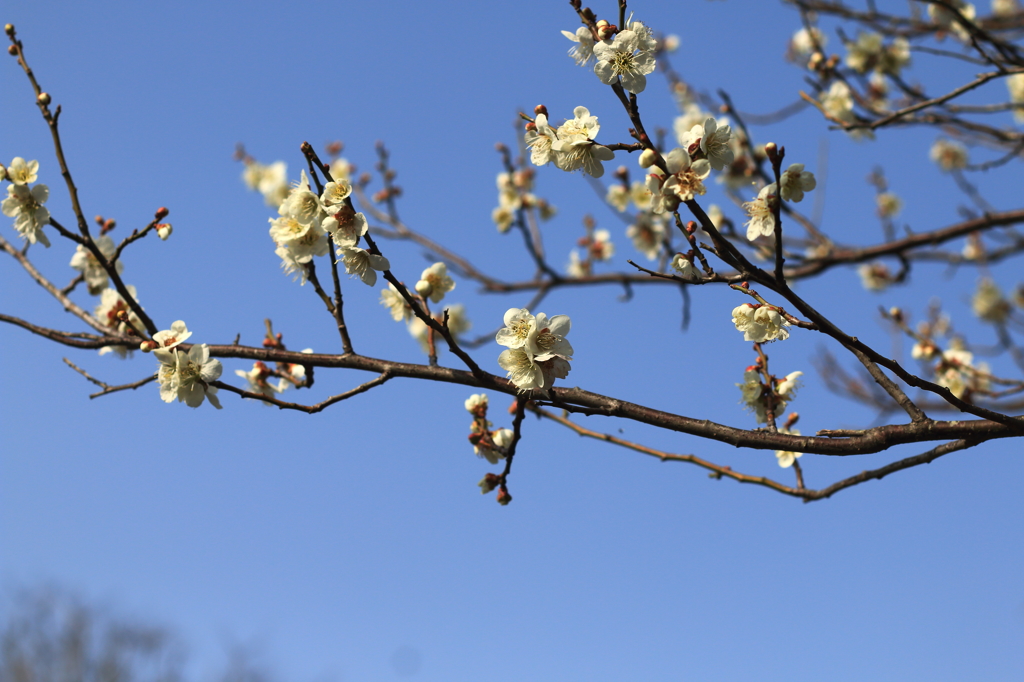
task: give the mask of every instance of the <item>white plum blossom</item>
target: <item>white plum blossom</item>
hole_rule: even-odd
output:
[[[582,106],[574,108],[574,119],[568,120],[555,131],[556,138],[551,143],[551,150],[554,155],[553,159],[557,167],[566,171],[572,171],[580,169],[594,177],[601,177],[604,172],[602,162],[614,159],[614,153],[606,147],[596,144],[593,140],[600,128],[596,117],[591,115],[587,108]]]
[[[720,171],[733,162],[735,155],[730,145],[732,135],[731,126],[727,123],[719,124],[714,117],[708,117],[703,124],[703,132],[700,142],[700,149],[705,155],[712,169]]]
[[[746,239],[753,241],[761,236],[771,236],[775,230],[775,219],[773,211],[773,205],[777,200],[776,187],[775,183],[771,183],[760,190],[756,199],[742,204],[742,208],[747,212],[749,219],[745,224],[747,228]]]
[[[661,251],[665,237],[665,228],[661,220],[654,220],[646,213],[639,213],[634,224],[629,225],[626,231],[626,236],[632,240],[634,248],[641,253],[649,260],[655,260]]]
[[[609,186],[605,197],[605,201],[621,213],[627,210],[631,197],[630,188],[620,183],[616,183]]]
[[[92,295],[98,295],[108,286],[109,280],[108,273],[100,264],[93,253],[83,245],[79,244],[68,265],[81,273],[87,286],[88,292]],[[102,235],[94,238],[94,243],[103,256],[110,261],[116,250],[116,246],[110,236]],[[123,262],[119,259],[115,265],[115,270],[119,275],[123,270]]]
[[[986,277],[979,280],[976,292],[972,298],[972,309],[975,315],[985,321],[1000,324],[1006,321],[1012,309],[1011,303],[1005,298],[999,288],[992,279]]]
[[[857,270],[865,289],[876,292],[884,291],[888,286],[894,282],[894,278],[889,269],[884,263],[876,262],[861,264]]]
[[[591,264],[589,259],[581,259],[579,254],[574,248],[569,255],[569,262],[566,267],[566,271],[569,276],[575,278],[588,277],[591,273]]]
[[[330,181],[325,185],[322,193],[319,198],[321,209],[329,215],[332,215],[343,206],[345,205],[345,200],[351,195],[352,187],[348,181],[344,180]]]
[[[554,160],[555,155],[552,149],[552,144],[557,138],[556,131],[550,127],[546,114],[540,113],[536,117],[531,128],[528,124],[524,137],[524,142],[531,151],[531,163],[537,166],[543,166]]]
[[[115,289],[107,288],[102,291],[100,301],[94,310],[94,316],[104,325],[122,334],[127,333],[131,326],[140,330],[144,328],[137,315]],[[99,349],[99,354],[103,355],[113,352],[122,358],[131,355],[133,348],[117,345],[119,346],[107,346]],[[126,290],[133,299],[138,301],[135,287],[131,285],[126,285]],[[128,316],[128,322],[120,321],[119,315],[123,310]]]
[[[596,42],[590,29],[586,26],[581,26],[573,33],[566,31],[560,31],[564,36],[577,44],[569,50],[569,54],[574,60],[578,66],[585,66],[594,56],[594,47]]]
[[[162,241],[166,241],[173,232],[173,226],[169,223],[161,223],[156,226],[156,231],[158,236]]]
[[[800,202],[804,198],[804,193],[815,189],[816,183],[813,173],[804,170],[804,165],[797,163],[790,165],[788,169],[782,173],[780,180],[780,193],[783,200],[796,202]]]
[[[492,210],[492,220],[500,233],[505,233],[510,229],[514,222],[515,216],[512,210],[506,206],[499,206]]]
[[[959,142],[948,140],[940,137],[933,145],[930,151],[930,159],[939,166],[940,170],[947,172],[954,170],[959,170],[965,168],[968,162],[968,153],[966,147]]]
[[[828,90],[819,95],[822,108],[830,117],[842,123],[854,123],[858,121],[853,111],[853,100],[850,88],[846,83],[840,80],[835,80]],[[848,135],[853,139],[858,140],[864,138],[873,139],[874,133],[868,129],[847,130]]]
[[[777,394],[787,400],[791,400],[795,398],[797,389],[801,386],[799,379],[803,374],[802,370],[788,373],[785,378],[778,383],[775,390]]]
[[[694,262],[693,256],[689,254],[687,255],[676,253],[670,265],[680,276],[686,279],[701,279],[702,275],[699,269]]]
[[[380,301],[381,305],[387,306],[392,317],[395,321],[407,321],[414,316],[414,312],[412,308],[393,284],[389,283],[389,288],[381,290]]]
[[[48,186],[41,183],[31,188],[23,184],[12,184],[7,186],[8,197],[0,204],[0,210],[4,215],[14,218],[14,227],[22,238],[33,244],[40,243],[49,248],[50,243],[42,228],[49,223],[50,215],[48,210],[43,204],[47,201],[49,194]]]
[[[761,380],[761,376],[756,367],[749,367],[745,370],[743,383],[734,384],[741,390],[741,401],[745,408],[753,413],[758,424],[767,423],[767,414],[764,387]],[[777,406],[777,411],[782,411],[786,405],[784,401]]]
[[[267,166],[251,160],[244,168],[242,179],[249,188],[260,192],[264,197],[266,204],[277,208],[288,195],[290,190],[287,180],[287,166],[282,160]]]
[[[193,334],[187,328],[186,322],[180,320],[173,322],[170,329],[160,331],[153,335],[153,339],[157,344],[158,348],[165,350],[169,350],[179,345],[188,339]]]
[[[359,238],[368,232],[368,223],[364,214],[357,211],[346,205],[338,206],[333,214],[324,219],[322,227],[333,239],[336,247],[355,246],[358,242]]]
[[[900,211],[902,207],[902,201],[895,193],[889,192],[881,192],[876,197],[877,214],[882,218],[887,219],[895,217]]]
[[[278,247],[287,251],[291,260],[302,264],[310,262],[314,256],[323,256],[327,254],[329,249],[325,230],[319,221],[315,221],[303,224],[292,216],[285,215],[276,219],[268,219],[271,224],[270,235]]]
[[[511,444],[514,438],[514,431],[504,428],[488,433],[493,446],[483,440],[477,441],[474,445],[474,452],[477,456],[485,459],[492,464],[496,464],[506,456],[507,449]]]
[[[278,363],[278,370],[284,375],[280,377],[277,387],[278,393],[283,392],[290,387],[304,384],[305,380],[306,368],[304,365],[296,363]],[[311,347],[298,351],[303,354],[312,354],[313,350]]]
[[[1013,112],[1015,121],[1019,124],[1024,124],[1024,73],[1018,73],[1007,77],[1006,82],[1011,103],[1017,105]]]
[[[549,319],[545,314],[531,315],[527,309],[510,308],[504,316],[505,327],[496,334],[496,341],[507,348],[498,358],[499,365],[506,370],[513,384],[523,391],[550,386],[555,378],[564,378],[569,372],[569,362],[572,358],[573,348],[565,338],[571,327],[570,317],[563,315],[557,315]]]
[[[15,157],[7,167],[6,174],[8,180],[16,185],[26,185],[37,181],[39,164],[36,160],[26,162],[24,158],[20,157]]]
[[[674,132],[676,136],[678,144],[687,149],[693,141],[692,134],[694,126],[701,126],[711,116],[705,111],[695,104],[691,103],[685,106],[683,114],[675,118],[673,125]]]
[[[483,394],[472,394],[464,403],[465,409],[472,414],[476,414],[480,410],[486,411],[488,404],[488,399],[487,395],[482,393]]]
[[[761,343],[788,339],[790,322],[772,306],[745,303],[736,307],[732,312],[733,321],[737,330],[744,333],[744,340]]]
[[[624,30],[617,33],[612,41],[603,41],[595,44],[593,49],[594,55],[598,61],[595,67],[595,73],[604,84],[611,84],[620,79],[623,88],[635,94],[641,93],[646,87],[646,75],[654,71],[656,64],[652,53],[641,48],[648,46],[646,36],[642,36],[631,30]]]
[[[693,161],[686,150],[680,147],[674,149],[665,155],[665,164],[670,175],[666,178],[660,168],[647,175],[646,186],[651,195],[651,211],[658,214],[675,211],[680,202],[693,200],[694,196],[707,193],[702,181],[710,174],[711,166],[707,159],[700,159]]]
[[[941,358],[935,367],[935,382],[941,386],[948,388],[955,397],[961,398],[970,386],[971,378],[975,371],[973,364],[973,354],[961,347],[953,347],[943,352]]]
[[[939,26],[950,30],[963,42],[969,42],[971,33],[961,21],[965,19],[968,24],[972,24],[976,16],[976,9],[973,4],[960,0],[946,0],[956,11],[946,6],[928,3],[928,17]]]
[[[452,291],[457,285],[447,272],[447,266],[442,262],[438,262],[423,271],[420,278],[415,287],[416,291],[421,295],[427,297],[433,302],[437,303],[441,301],[446,293]]]
[[[855,42],[850,42],[846,45],[848,53],[844,61],[848,67],[861,74],[871,71],[881,74],[899,75],[900,71],[910,63],[910,49],[908,40],[903,37],[898,37],[889,45],[884,45],[882,36],[874,32],[860,32]]]
[[[777,450],[775,454],[777,458],[778,464],[781,468],[787,468],[792,467],[796,459],[800,457],[803,453],[797,452]],[[777,433],[788,435],[798,436],[802,435],[800,431],[796,429],[779,428]]]
[[[268,381],[268,377],[271,376],[271,371],[264,362],[256,361],[252,369],[248,372],[240,369],[235,371],[236,375],[245,379],[248,383],[248,390],[253,393],[257,393],[267,397],[273,397],[283,390],[277,385],[273,384]],[[269,402],[263,402],[264,405],[269,406]]]
[[[153,352],[155,357],[161,362],[157,376],[162,401],[170,403],[176,399],[180,402],[185,402],[189,407],[198,408],[206,398],[217,409],[222,409],[216,394],[218,389],[208,384],[219,378],[223,369],[219,360],[209,358],[209,347],[205,344],[195,344],[189,350],[187,354],[179,349],[158,349]]]
[[[999,17],[1008,16],[1015,14],[1020,10],[1020,6],[1018,0],[992,0],[991,5],[992,14]]]
[[[827,44],[827,37],[818,27],[811,27],[810,31],[806,28],[802,28],[795,32],[790,41],[790,48],[793,53],[800,55],[810,55],[815,49],[815,42],[822,50]]]
[[[390,263],[384,256],[371,253],[361,248],[349,246],[344,246],[338,249],[338,254],[341,258],[347,273],[353,276],[358,276],[365,284],[372,286],[376,283],[377,277],[376,271],[390,270]]]

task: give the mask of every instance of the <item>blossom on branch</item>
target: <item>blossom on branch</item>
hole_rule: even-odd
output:
[[[595,40],[589,27],[585,26],[581,26],[573,33],[566,31],[560,31],[564,36],[577,44],[570,49],[568,53],[574,60],[578,66],[584,66],[594,58],[594,52]]]
[[[778,464],[781,468],[787,468],[792,467],[796,459],[801,457],[802,453],[797,452],[777,450],[775,454],[777,458]],[[798,436],[802,435],[800,431],[796,429],[779,428],[778,433],[782,434]]]
[[[775,182],[762,188],[754,200],[742,204],[742,208],[747,212],[749,219],[745,224],[747,228],[746,239],[753,241],[761,236],[771,236],[775,231],[774,203],[778,201]]]
[[[940,137],[933,145],[930,151],[930,159],[937,164],[942,171],[947,172],[965,168],[968,162],[968,153],[966,147],[959,142],[948,140]]]
[[[47,208],[43,205],[49,197],[49,190],[47,185],[40,183],[31,188],[23,184],[12,184],[7,187],[8,196],[0,205],[0,210],[6,216],[15,218],[14,227],[22,238],[33,244],[38,242],[49,248],[50,243],[42,228],[49,223],[50,214]]]
[[[260,394],[267,397],[273,397],[284,389],[269,382],[268,379],[272,372],[266,364],[260,361],[256,361],[252,369],[248,372],[240,369],[235,371],[236,375],[245,379],[248,383],[248,391]],[[264,402],[263,404],[269,406],[271,403]]]
[[[414,316],[414,312],[412,308],[394,285],[389,282],[388,289],[381,290],[380,300],[380,304],[388,307],[392,318],[396,321],[408,321]]]
[[[83,245],[79,244],[69,264],[73,269],[77,270],[82,274],[89,293],[93,295],[99,295],[108,286],[109,280],[108,273],[100,264],[93,253]],[[117,250],[113,240],[108,236],[102,235],[94,238],[94,243],[103,256],[109,261]],[[123,270],[123,262],[119,259],[114,267],[119,275]]]
[[[455,288],[456,284],[452,278],[447,274],[447,266],[442,262],[438,262],[423,271],[420,279],[415,286],[417,293],[428,298],[433,302],[438,303],[443,299],[445,294]]]
[[[733,309],[732,316],[736,329],[744,333],[744,340],[761,343],[787,339],[789,335],[788,328],[791,324],[775,307],[757,304],[745,303]]]
[[[15,157],[6,168],[6,176],[9,181],[16,185],[26,185],[37,181],[39,164],[37,160],[27,161],[21,157]]]
[[[341,258],[347,273],[353,276],[358,276],[365,284],[372,286],[376,283],[377,277],[376,271],[390,270],[390,262],[381,255],[371,253],[361,248],[350,246],[344,246],[338,249],[338,254]]]
[[[654,71],[656,63],[645,36],[639,35],[631,30],[624,30],[617,33],[612,41],[603,41],[594,45],[593,52],[596,59],[595,73],[604,84],[611,84],[620,79],[622,87],[631,93],[640,94],[646,87],[646,75]]]
[[[178,320],[171,324],[171,329],[160,331],[153,335],[153,340],[158,344],[158,348],[165,350],[169,350],[179,345],[188,339],[193,334],[187,328],[186,324],[182,320]]]
[[[788,169],[781,174],[780,181],[780,194],[783,200],[796,202],[800,202],[804,198],[804,193],[815,189],[816,183],[813,173],[804,170],[804,164],[795,163],[790,165]]]
[[[169,403],[176,399],[194,408],[199,407],[206,398],[217,410],[222,408],[216,395],[217,389],[208,383],[219,379],[222,372],[222,365],[218,360],[209,358],[209,347],[205,344],[195,344],[189,350],[187,354],[176,348],[154,350],[154,355],[160,362],[157,378],[160,388],[161,400]]]

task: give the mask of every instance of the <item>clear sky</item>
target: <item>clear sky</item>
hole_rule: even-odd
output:
[[[223,411],[162,403],[155,386],[89,401],[92,386],[60,362],[64,356],[111,384],[139,379],[156,369],[147,355],[128,361],[60,347],[2,325],[7,388],[0,397],[0,582],[9,589],[52,581],[181,631],[197,679],[216,671],[227,643],[248,643],[283,680],[396,680],[411,669],[420,680],[1020,680],[1024,671],[1024,589],[1020,444],[999,441],[809,504],[577,437],[556,425],[528,419],[510,482],[515,502],[502,508],[475,487],[489,467],[467,444],[466,388],[399,380],[315,416],[287,413],[222,394]],[[87,214],[116,218],[119,239],[167,205],[175,232],[167,242],[147,238],[128,251],[124,276],[161,329],[183,318],[199,343],[259,343],[268,316],[291,348],[340,353],[336,332],[313,291],[282,275],[266,226],[273,211],[243,186],[232,152],[239,141],[260,161],[285,160],[294,180],[302,164],[299,143],[344,140],[347,160],[372,171],[375,140],[388,144],[403,192],[402,219],[505,279],[533,272],[516,234],[499,235],[490,219],[500,162],[494,143],[514,144],[516,112],[544,102],[558,121],[583,104],[601,119],[600,142],[628,141],[626,117],[609,89],[565,55],[578,20],[562,0],[520,3],[4,2],[1,20],[15,24],[41,84],[61,106],[65,149]],[[565,384],[749,429],[735,384],[755,357],[729,321],[739,294],[710,286],[693,292],[691,327],[681,332],[681,299],[675,287],[638,287],[629,303],[617,287],[555,292],[536,312],[571,315],[575,361]],[[756,143],[773,140],[819,175],[823,228],[839,242],[864,244],[881,238],[866,174],[880,164],[906,205],[899,221],[920,232],[956,222],[967,199],[926,159],[934,131],[888,131],[857,145],[807,110],[780,126],[752,128]],[[768,113],[792,102],[806,83],[782,55],[799,17],[782,3],[692,0],[631,6],[654,30],[682,37],[672,62],[700,92],[729,91],[741,112]],[[968,316],[976,272],[920,264],[907,285],[868,295],[852,268],[833,271],[799,290],[851,333],[910,363],[878,319],[877,306],[901,305],[918,319],[938,296],[973,343],[991,346],[995,334]],[[8,56],[0,69],[0,160],[38,159],[57,219],[73,223],[46,131],[21,70]],[[635,254],[620,221],[580,175],[541,169],[535,191],[560,209],[545,233],[553,264],[564,266],[586,212],[612,232],[619,254],[598,272],[624,269]],[[879,415],[826,391],[811,362],[830,344],[807,332],[767,348],[775,372],[805,371],[805,385],[795,403],[803,431],[875,424]],[[378,303],[378,289],[345,280],[346,310],[357,352],[422,363],[419,347]],[[594,417],[585,425],[791,482],[773,456]],[[0,311],[70,331],[82,328],[5,256],[0,267]],[[800,461],[813,487],[927,449],[919,446],[855,459],[806,456]],[[464,303],[478,333],[498,328],[506,308],[525,305],[530,296],[484,296],[463,279],[447,300]],[[1013,164],[976,179],[999,210],[1019,207],[1019,166]],[[657,73],[640,100],[645,121],[670,129],[676,109]],[[369,379],[360,373],[320,370],[313,390],[290,395],[313,402]],[[428,261],[417,247],[382,242],[399,278],[412,282]],[[72,278],[70,246],[29,252],[59,285]],[[970,77],[974,68],[939,72],[923,58],[911,77],[943,87]],[[1012,263],[992,273],[1005,290],[1015,285],[1020,268]],[[497,344],[473,351],[483,367],[497,373]],[[505,397],[492,396],[492,421],[508,427]],[[998,82],[972,101],[1006,100]],[[225,361],[228,381],[246,363]],[[611,19],[614,1],[593,8]],[[716,186],[707,201],[727,205]]]

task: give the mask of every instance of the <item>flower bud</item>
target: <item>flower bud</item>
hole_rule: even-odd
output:
[[[154,350],[160,346],[154,341],[150,340],[146,340],[141,342],[139,348],[141,352],[146,353],[150,352]]]
[[[37,97],[37,102],[41,105],[46,106],[50,104],[51,98],[49,94],[45,92],[41,92]]]
[[[119,310],[116,314],[117,319],[122,322],[126,322],[130,319],[128,313],[124,310]]]
[[[15,28],[13,24],[9,23],[8,23],[6,24],[5,25],[5,34],[9,36],[13,36],[15,32]]]
[[[903,315],[902,311],[899,307],[893,306],[888,311],[890,317],[894,320],[898,322],[902,322]]]
[[[161,207],[157,209],[155,215],[155,219],[159,221],[166,217],[169,213],[169,209],[165,207]]]
[[[172,225],[168,223],[161,223],[156,226],[157,234],[161,240],[167,240],[171,234],[173,230]]]
[[[18,49],[16,45],[13,44],[9,46],[7,50],[10,56],[17,56],[18,52]]]
[[[647,147],[640,155],[638,161],[641,168],[649,168],[656,163],[658,153],[654,150]]]
[[[481,489],[482,494],[488,494],[500,485],[500,476],[489,472],[478,484]]]
[[[505,506],[509,504],[512,500],[512,496],[505,489],[501,489],[498,493],[496,500],[500,505]]]
[[[535,115],[539,115],[544,114],[542,115],[548,116],[548,111],[545,105],[540,104],[534,107],[534,111]]]
[[[433,285],[427,280],[420,280],[415,284],[415,289],[421,296],[425,297],[429,297],[433,291]]]
[[[610,40],[618,30],[616,26],[603,20],[598,23],[598,36],[600,40]]]

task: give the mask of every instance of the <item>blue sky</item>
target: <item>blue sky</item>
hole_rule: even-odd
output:
[[[502,509],[474,485],[490,469],[467,445],[466,388],[397,381],[315,416],[287,413],[223,395],[223,411],[163,404],[154,386],[89,401],[90,385],[60,362],[65,356],[109,383],[137,380],[155,368],[151,357],[127,361],[58,347],[7,326],[0,328],[9,379],[0,402],[0,581],[9,588],[51,580],[181,631],[196,678],[214,673],[229,643],[250,644],[283,680],[398,680],[395,655],[418,659],[417,680],[785,680],[1021,679],[1024,618],[1019,445],[998,441],[809,505],[573,436],[554,424],[529,421],[510,481],[515,502]],[[3,21],[15,23],[37,76],[62,109],[65,149],[87,214],[117,218],[119,238],[167,205],[175,231],[167,243],[147,238],[127,252],[125,275],[160,328],[184,318],[198,343],[259,343],[267,316],[291,348],[340,353],[335,331],[314,292],[282,275],[266,229],[271,210],[244,188],[232,151],[240,141],[261,161],[286,160],[293,178],[301,167],[300,142],[345,141],[345,158],[369,172],[376,139],[392,149],[404,221],[507,279],[531,272],[516,235],[499,235],[490,220],[500,163],[494,143],[513,144],[516,112],[544,102],[558,121],[582,104],[601,119],[600,142],[626,141],[627,121],[609,89],[570,60],[561,31],[578,25],[566,2],[325,4],[5,2]],[[734,386],[754,356],[728,319],[739,295],[709,286],[694,292],[690,330],[680,331],[680,297],[672,287],[638,287],[631,303],[608,287],[551,294],[539,311],[573,316],[574,369],[565,383],[695,417],[752,428]],[[881,238],[866,174],[880,164],[906,205],[900,220],[918,232],[953,223],[966,200],[926,159],[933,131],[882,132],[874,143],[852,143],[807,111],[776,128],[751,128],[759,142],[774,140],[824,180],[821,149],[828,149],[823,227],[841,243],[867,243]],[[672,63],[700,91],[728,90],[741,111],[766,113],[791,102],[806,83],[781,56],[799,17],[781,4],[731,1],[635,4],[638,18],[683,40]],[[909,362],[878,320],[877,306],[900,305],[920,319],[930,298],[939,297],[970,341],[992,345],[995,335],[968,317],[976,272],[921,265],[909,285],[867,295],[853,270],[841,268],[799,289],[851,333]],[[0,159],[38,158],[57,218],[72,223],[45,129],[22,74],[10,57],[0,72],[3,119]],[[540,170],[536,191],[560,209],[545,233],[553,264],[564,265],[587,212],[614,235],[619,253],[607,272],[636,257],[619,221],[579,175]],[[805,332],[768,348],[774,372],[805,371],[805,385],[795,403],[803,431],[874,424],[878,415],[825,391],[810,362],[828,343]],[[346,308],[357,352],[420,363],[420,349],[378,303],[378,289],[346,281]],[[586,426],[790,481],[773,456],[591,417]],[[9,260],[0,269],[0,311],[59,328],[80,328]],[[801,461],[812,487],[926,449],[917,446],[856,459],[805,456]],[[504,311],[530,297],[483,295],[461,280],[449,300],[466,304],[477,333],[498,327]],[[1016,208],[1017,168],[1012,165],[977,179],[997,209]],[[657,75],[640,98],[645,122],[670,129],[675,106]],[[71,279],[70,248],[60,243],[30,254],[58,284]],[[399,277],[411,282],[428,262],[419,249],[382,243]],[[322,370],[307,398],[312,403],[370,377]],[[940,71],[922,59],[912,75],[939,88],[973,76],[973,69]],[[496,344],[473,351],[482,366],[498,373]],[[992,274],[1005,290],[1017,283],[1012,262]],[[972,102],[1006,98],[998,82]],[[496,424],[507,401],[492,395]],[[245,364],[225,361],[227,379]]]

